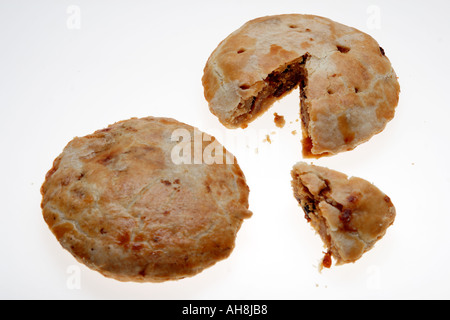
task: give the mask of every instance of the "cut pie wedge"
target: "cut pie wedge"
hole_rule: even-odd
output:
[[[345,174],[322,167],[315,166],[300,162],[294,166],[292,173],[292,185],[295,197],[304,211],[307,220],[320,236],[328,250],[320,266],[330,268],[332,263],[331,256],[335,259],[337,265],[356,262],[364,253],[368,251],[385,235],[386,231],[394,222],[396,214],[395,208],[389,197],[382,192],[375,186],[365,180],[356,177],[348,178]]]

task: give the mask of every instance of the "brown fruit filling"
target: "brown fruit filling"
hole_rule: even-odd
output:
[[[341,259],[328,230],[330,228],[320,209],[320,203],[325,202],[330,205],[339,210],[341,214],[340,214],[339,218],[343,225],[343,230],[349,232],[353,232],[357,231],[350,228],[350,223],[352,216],[352,211],[334,200],[330,195],[329,181],[323,178],[323,187],[318,195],[313,195],[308,188],[302,181],[301,176],[296,176],[293,181],[294,195],[297,200],[303,209],[307,220],[317,232],[328,249],[322,261],[322,267],[329,268],[331,267],[331,256],[334,256],[338,261]]]
[[[305,66],[305,64],[309,56],[308,53],[268,75],[266,79],[264,79],[264,87],[258,94],[242,102],[238,107],[237,115],[234,119],[234,124],[239,125],[243,123],[248,123],[251,119],[260,115],[266,111],[274,102],[287,94],[300,85],[301,87],[306,85],[307,73]],[[248,89],[251,87],[245,84],[241,86],[242,91]]]
[[[238,107],[233,121],[235,126],[241,125],[244,129],[252,119],[264,113],[274,102],[293,90],[298,87],[300,91],[300,116],[302,123],[303,141],[302,139],[303,149],[303,156],[306,158],[319,158],[330,154],[326,153],[316,155],[311,152],[313,144],[309,134],[309,124],[310,120],[309,111],[309,105],[307,97],[308,73],[305,66],[310,56],[308,53],[268,75],[264,82],[263,89],[256,95],[242,102]],[[250,85],[244,84],[239,87],[243,90],[250,90]]]

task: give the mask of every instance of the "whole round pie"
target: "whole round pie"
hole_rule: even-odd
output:
[[[400,88],[394,71],[384,49],[370,36],[358,30],[319,16],[295,14],[285,14],[258,18],[248,22],[231,34],[218,45],[207,61],[202,79],[205,96],[211,111],[228,128],[246,127],[273,104],[295,88],[300,87],[300,116],[302,124],[304,157],[315,158],[332,155],[353,149],[384,129],[388,121],[393,119],[398,102]]]
[[[194,275],[230,255],[235,245],[235,239],[243,221],[251,216],[248,206],[249,189],[244,176],[235,159],[213,138],[190,126],[172,119],[147,117],[119,122],[85,137],[73,139],[56,159],[41,189],[43,197],[42,206],[44,219],[62,246],[81,262],[104,275],[121,281],[156,282],[175,280]],[[209,155],[216,161],[197,161],[195,152],[200,152],[200,157]]]

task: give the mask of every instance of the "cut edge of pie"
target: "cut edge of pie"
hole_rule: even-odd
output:
[[[320,236],[327,250],[319,268],[330,268],[332,264],[331,256],[336,260],[336,266],[348,263],[353,263],[360,259],[364,253],[372,249],[376,242],[384,236],[388,227],[394,223],[396,213],[395,208],[389,197],[372,184],[360,178],[348,178],[345,174],[325,168],[315,166],[300,162],[294,166],[292,173],[292,185],[295,197],[303,209],[306,219]]]

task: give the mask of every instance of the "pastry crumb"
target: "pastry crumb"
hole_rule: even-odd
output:
[[[284,116],[277,114],[279,113],[274,113],[274,119],[275,125],[279,128],[283,128],[285,126],[286,122]]]

